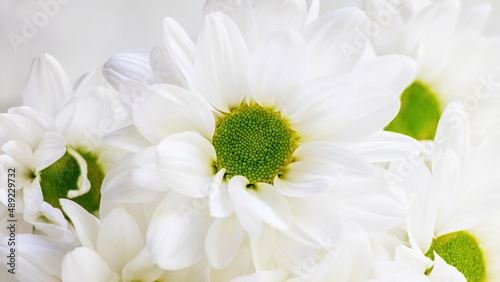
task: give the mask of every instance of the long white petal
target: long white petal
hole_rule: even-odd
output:
[[[37,110],[45,113],[54,118],[63,106],[74,94],[70,80],[63,68],[53,56],[47,54],[43,54],[36,58],[32,65],[28,80],[23,92],[23,104]]]

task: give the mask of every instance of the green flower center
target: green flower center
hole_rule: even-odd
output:
[[[97,157],[91,153],[80,150],[75,150],[68,148],[65,154],[53,164],[41,171],[40,176],[40,183],[44,200],[56,208],[61,208],[59,199],[64,198],[68,199],[73,194],[79,190],[79,184],[81,173],[81,163],[75,158],[75,154],[79,155],[77,157],[86,162],[87,172],[86,176],[90,183],[90,190],[82,195],[70,198],[91,213],[98,211],[99,207],[101,194],[100,191],[102,182],[104,178],[104,174],[101,167],[97,161]]]
[[[453,266],[464,275],[468,282],[478,282],[485,281],[486,273],[485,263],[483,254],[475,238],[465,231],[458,231],[440,236],[432,241],[431,247],[425,255],[433,260],[434,260],[434,250],[444,261]]]
[[[398,114],[384,130],[405,134],[419,140],[433,140],[442,111],[436,94],[435,94],[427,87],[420,82],[416,81],[404,90],[400,98],[401,102],[400,110]]]
[[[290,128],[288,121],[283,118],[280,113],[257,105],[245,105],[233,110],[218,120],[212,142],[217,155],[217,160],[215,164],[217,170],[226,168],[226,177],[230,178],[237,175],[245,176],[251,184],[262,182],[272,184],[274,177],[283,173],[287,165],[291,163],[294,150],[297,148],[298,136],[295,131]]]

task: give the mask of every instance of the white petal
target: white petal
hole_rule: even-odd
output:
[[[115,273],[121,273],[123,267],[137,255],[138,255],[145,245],[145,241],[137,224],[134,218],[123,209],[119,208],[110,212],[103,220],[97,239],[97,250],[110,268]]]
[[[358,140],[369,136],[381,130],[392,121],[399,111],[400,101],[398,97],[388,89],[368,86],[356,87],[356,93],[350,108],[346,110],[328,130],[336,133],[332,139],[336,142],[353,143],[353,140]]]
[[[252,98],[260,105],[266,107],[277,107],[278,103],[285,98],[292,90],[303,78],[304,74],[307,70],[307,57],[304,43],[300,35],[294,31],[284,32],[275,33],[261,44],[253,54],[249,62],[248,79],[249,87]]]
[[[344,77],[351,79],[357,85],[368,85],[386,88],[390,89],[398,98],[403,91],[407,87],[415,80],[416,74],[416,65],[415,61],[406,56],[398,55],[386,55],[364,60],[358,64],[354,70]]]
[[[401,134],[385,131],[380,131],[354,144],[348,146],[349,149],[361,156],[370,162],[383,162],[407,159],[412,153],[418,153],[423,149],[419,142],[412,138]]]
[[[143,149],[152,145],[152,144],[141,135],[136,126],[133,124],[105,135],[101,141],[104,144],[106,144],[129,151],[133,152],[137,152]]]
[[[147,234],[147,246],[154,258],[154,260],[161,268],[171,270],[181,269],[192,265],[201,259],[204,255],[204,239],[208,229],[212,221],[208,212],[206,199],[193,199],[171,191],[166,196],[158,205],[151,220]]]
[[[358,267],[358,265],[353,265],[353,260],[349,249],[345,246],[341,246],[330,253],[327,258],[320,262],[312,269],[310,275],[308,272],[304,273],[298,273],[298,277],[305,276],[309,278],[308,282],[309,281],[330,281],[335,282],[350,281],[350,275],[354,267]]]
[[[144,248],[134,259],[125,265],[122,271],[122,277],[121,277],[123,281],[156,281],[164,271],[160,268],[154,262],[152,257],[147,248]]]
[[[8,109],[8,113],[11,114],[22,116],[27,118],[31,121],[37,124],[38,126],[46,131],[58,131],[56,125],[55,127],[54,119],[48,115],[44,113],[27,106],[22,106],[18,107],[13,107]]]
[[[58,112],[69,99],[74,95],[71,83],[65,71],[55,58],[47,54],[43,54],[36,58],[32,65],[28,80],[23,92],[23,105],[28,106],[32,108],[45,113],[54,118]]]
[[[208,261],[213,268],[222,268],[228,265],[235,256],[241,244],[243,238],[244,232],[235,214],[226,218],[222,219],[219,218],[214,220],[214,221],[208,230],[205,240],[205,249]]]
[[[79,205],[72,201],[65,199],[60,199],[60,203],[64,211],[68,216],[75,227],[76,233],[83,247],[90,248],[88,249],[96,250],[98,233],[101,225],[100,221],[96,217],[89,213]]]
[[[34,276],[37,281],[57,281],[62,278],[61,271],[61,264],[65,254],[76,246],[70,245],[65,242],[60,241],[44,236],[29,234],[16,234],[16,272],[14,281],[33,281]],[[5,258],[10,252],[5,253],[2,249],[8,250],[13,246],[8,246],[7,237],[3,237],[0,249],[0,253]],[[11,275],[4,267],[6,275]],[[5,277],[2,273],[1,277]],[[6,281],[13,281],[8,279]]]
[[[321,196],[313,196],[305,198],[289,198],[290,209],[292,213],[292,219],[289,230],[281,231],[284,235],[314,247],[323,248],[331,246],[337,242],[341,233],[343,222],[340,213],[332,202],[331,198],[322,194]]]
[[[122,91],[122,97],[125,107],[129,109],[135,122],[137,128],[151,143],[156,144],[163,138],[175,133],[187,131],[194,131],[198,132],[207,138],[211,138],[215,129],[215,120],[207,104],[199,99],[192,93],[182,88],[172,85],[159,85],[147,86],[133,82],[125,82]]]
[[[446,153],[448,149],[453,150],[457,155],[461,159],[465,157],[470,143],[470,134],[468,118],[464,108],[460,102],[455,102],[449,104],[444,111],[439,121],[434,140],[434,147],[432,163],[433,167],[438,164],[441,159]]]
[[[428,277],[429,277],[430,281],[447,281],[462,282],[466,282],[465,276],[454,267],[448,264],[435,252],[434,253],[435,258],[433,267]]]
[[[235,203],[234,205],[234,209],[236,216],[237,216],[240,223],[246,232],[253,238],[258,238],[261,236],[263,227],[262,220],[256,215],[248,211],[243,207]]]
[[[301,137],[301,142],[331,139],[342,132],[336,132],[330,128],[339,122],[346,122],[341,119],[343,113],[350,108],[353,100],[354,90],[352,83],[343,79],[328,77],[328,78],[309,80],[301,84],[287,96],[283,96],[280,102],[280,109],[283,115],[290,120],[292,127]]]
[[[117,282],[119,281],[118,277],[114,274],[106,264],[106,262],[94,251],[88,248],[80,247],[69,253],[65,257],[62,263],[63,272],[62,275],[63,281],[74,282],[88,281],[103,282]]]
[[[210,203],[210,212],[211,216],[224,218],[232,214],[234,210],[234,206],[231,198],[230,197],[227,185],[227,181],[222,180],[226,169],[222,169],[216,174],[215,179],[213,183],[216,189],[210,193],[209,199]]]
[[[195,65],[200,89],[209,102],[216,108],[224,112],[229,112],[230,108],[239,106],[243,100],[247,91],[246,74],[249,55],[243,38],[237,26],[228,17],[217,11],[206,16],[198,38]]]
[[[24,178],[29,178],[29,175],[34,172],[36,161],[34,158],[33,153],[31,147],[27,143],[17,140],[11,140],[0,147],[0,150],[14,160],[16,165],[20,171],[20,176]]]
[[[171,84],[172,79],[179,82],[185,87],[193,83],[195,79],[194,62],[196,47],[192,40],[186,32],[174,19],[167,17],[163,23],[163,44],[162,55],[165,59],[156,69],[162,73],[156,73]],[[152,61],[152,64],[157,63]]]
[[[308,26],[304,33],[304,37],[311,63],[311,77],[320,77],[330,75],[339,75],[351,70],[357,63],[363,52],[368,41],[368,36],[363,33],[364,27],[368,27],[369,23],[368,17],[361,11],[355,8],[342,8],[329,13],[322,16]]]
[[[112,93],[102,87],[99,87],[94,89],[90,92],[83,95],[77,99],[76,106],[73,110],[71,123],[68,128],[64,133],[67,141],[72,147],[79,148],[89,151],[93,150],[97,143],[108,133],[115,130],[115,121],[117,116],[113,107],[115,100]]]
[[[208,14],[212,12],[221,12],[225,14],[230,17],[232,21],[236,23],[245,39],[247,45],[250,51],[254,49],[258,43],[258,34],[252,4],[250,0],[232,1],[234,0],[207,0],[204,9],[204,13]]]
[[[113,56],[104,64],[103,73],[107,80],[115,89],[119,91],[122,83],[129,80],[139,81],[147,85],[155,83],[149,61],[149,55],[151,51],[150,49],[133,49],[135,50],[130,50],[119,53]]]
[[[18,115],[14,114],[0,114],[0,145],[4,145],[6,143],[11,140],[22,140],[29,144],[32,148],[36,148],[43,137],[44,131],[38,124],[31,120],[23,116]]]
[[[64,138],[60,135],[56,133],[52,132],[47,132],[44,136],[44,138],[37,149],[34,153],[36,171],[40,171],[46,168],[55,162],[59,159],[65,154],[66,150],[66,143]]]
[[[150,162],[154,162],[154,157],[156,153],[156,149],[151,147],[135,155],[130,154],[124,157],[111,168],[104,179],[101,187],[102,201],[108,201],[126,203],[151,202],[162,197],[161,196],[169,189],[161,182],[155,183],[155,185],[145,187],[137,184],[131,181],[130,173],[135,168],[132,164],[134,158],[142,157],[143,154],[152,155]]]
[[[307,15],[307,7],[305,1],[298,0],[282,1],[270,0],[272,1],[261,0],[254,3],[254,9],[255,19],[261,41],[276,31],[294,29],[300,32],[304,27]]]
[[[274,186],[280,193],[289,197],[304,197],[322,193],[329,190],[334,184],[337,178],[337,174],[334,167],[325,163],[306,161],[300,161],[292,163],[286,167],[286,171],[282,177],[275,177],[273,184]]]
[[[166,138],[157,146],[158,154],[158,166],[160,171],[166,182],[170,184],[172,188],[179,192],[192,197],[201,197],[208,196],[213,182],[215,182],[213,165],[216,159],[216,155],[215,150],[210,142],[200,135],[194,132],[183,132]]]
[[[339,185],[343,185],[366,184],[373,181],[374,173],[374,169],[372,165],[362,158],[351,152],[335,145],[324,142],[311,142],[300,145],[294,153],[294,158],[298,161],[305,161],[318,162],[333,166],[337,172],[339,183]]]
[[[235,176],[230,179],[228,186],[230,196],[235,202],[237,204],[244,208],[250,213],[256,216],[278,229],[284,229],[288,228],[290,219],[290,209],[286,198],[277,192],[272,185],[265,183],[258,183],[254,184],[254,188],[247,188],[249,182],[244,176]]]

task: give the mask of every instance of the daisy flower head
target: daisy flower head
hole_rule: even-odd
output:
[[[0,161],[2,179],[7,183],[7,174],[9,169],[15,169],[17,184],[17,211],[23,215],[24,219],[34,224],[36,228],[49,228],[47,222],[57,222],[57,225],[64,224],[65,220],[60,210],[59,198],[72,198],[90,211],[95,212],[99,209],[100,187],[106,171],[111,164],[120,156],[121,152],[99,144],[99,139],[106,133],[114,130],[126,121],[126,116],[113,107],[122,107],[118,101],[114,103],[116,93],[107,83],[99,72],[89,73],[80,80],[74,90],[63,68],[52,56],[46,54],[39,56],[34,62],[23,95],[23,106],[11,108],[8,112],[0,115],[1,148]],[[7,206],[7,191],[2,188],[2,201]]]
[[[497,38],[486,38],[481,31],[488,17],[491,8],[489,3],[477,3],[473,5],[465,5],[464,1],[455,0],[437,1],[408,1],[378,0],[376,1],[362,1],[361,5],[373,21],[377,23],[377,28],[366,32],[376,54],[404,54],[416,59],[418,72],[415,80],[401,95],[401,109],[396,118],[387,126],[386,130],[403,133],[420,140],[433,140],[440,116],[448,104],[455,101],[461,101],[468,113],[471,124],[472,143],[477,143],[488,127],[499,118],[497,109],[500,104],[499,85],[500,74],[498,49],[500,42]]]
[[[403,181],[403,185],[409,196],[410,205],[404,228],[408,233],[408,245],[412,248],[413,256],[425,261],[428,257],[437,263],[437,257],[455,268],[469,281],[494,281],[498,279],[498,255],[495,251],[498,245],[487,230],[494,230],[499,225],[492,222],[491,216],[498,213],[499,181],[497,172],[499,168],[498,159],[500,152],[497,145],[499,136],[498,125],[491,127],[481,142],[477,147],[471,146],[468,119],[465,109],[458,101],[450,104],[445,110],[438,126],[430,167],[422,160],[414,159],[411,173]],[[431,274],[434,270],[427,260],[427,265],[422,263],[419,269]],[[394,163],[390,169],[395,172],[400,164]]]
[[[258,239],[267,225],[293,239],[313,247],[326,247],[337,241],[341,233],[343,221],[360,214],[361,210],[373,214],[371,207],[342,208],[342,204],[360,195],[377,195],[374,184],[376,172],[370,161],[380,162],[401,158],[417,148],[412,139],[382,130],[397,113],[399,105],[397,95],[414,77],[414,62],[403,56],[387,56],[364,61],[347,60],[339,47],[344,41],[352,40],[351,32],[369,21],[364,13],[354,8],[335,11],[307,24],[307,13],[302,13],[303,18],[281,16],[279,21],[266,26],[272,30],[267,33],[255,28],[257,20],[275,18],[278,12],[293,13],[298,6],[280,1],[261,1],[266,12],[255,18],[249,1],[242,1],[244,17],[251,22],[247,27],[259,35],[254,38],[234,20],[220,11],[207,13],[195,44],[174,20],[167,18],[164,23],[164,46],[151,52],[149,57],[144,58],[144,50],[119,54],[107,61],[104,72],[109,81],[119,89],[124,104],[136,126],[124,138],[145,138],[152,146],[139,151],[134,158],[135,166],[129,173],[132,182],[153,191],[166,193],[152,217],[148,231],[147,244],[157,263],[164,269],[177,269],[193,264],[205,254],[213,267],[220,268],[228,264],[235,255],[244,238]],[[108,179],[103,188],[107,193],[117,193],[120,181]],[[207,201],[186,217],[185,208],[198,199]],[[322,59],[333,55],[339,61],[326,63]],[[174,252],[172,246],[182,246],[183,252]],[[389,191],[384,199],[390,201],[393,196]],[[379,81],[370,76],[377,71]],[[170,84],[154,84],[155,80]]]

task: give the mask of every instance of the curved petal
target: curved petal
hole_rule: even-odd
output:
[[[334,184],[337,178],[337,174],[334,167],[325,163],[306,161],[298,161],[288,165],[285,172],[282,177],[276,177],[273,183],[274,187],[282,194],[289,197],[305,197],[322,193],[329,190]]]
[[[154,260],[161,268],[171,270],[181,269],[194,264],[204,256],[204,239],[208,229],[213,220],[210,218],[207,206],[204,202],[198,203],[197,199],[189,198],[171,190],[158,205],[151,219],[147,234],[147,247],[153,256]]]
[[[4,278],[4,275],[14,276],[14,281],[32,281],[34,277],[38,281],[56,281],[61,278],[61,264],[66,253],[72,250],[75,246],[62,241],[56,240],[45,236],[30,234],[16,234],[16,263],[15,276],[8,273],[5,265],[2,269],[6,271],[0,277]],[[10,254],[3,251],[13,246],[8,247],[8,237],[4,236],[0,243],[0,254],[5,257]],[[7,279],[3,281],[8,281],[11,279]]]
[[[367,59],[360,62],[353,71],[344,76],[344,77],[352,80],[358,86],[367,85],[391,89],[395,96],[399,97],[404,90],[415,80],[417,70],[415,61],[406,56],[400,55],[385,55]]]
[[[253,54],[249,62],[248,71],[248,82],[251,96],[260,105],[266,107],[277,107],[278,103],[284,98],[302,80],[304,75],[307,70],[307,57],[304,43],[300,35],[293,31],[286,32],[282,31],[274,34],[262,43]]]
[[[256,216],[278,229],[284,229],[288,228],[290,219],[290,209],[286,198],[277,192],[272,185],[265,183],[258,183],[254,184],[254,188],[247,188],[249,182],[244,176],[233,176],[229,182],[228,187],[230,196],[234,200],[236,204],[244,208],[248,212]]]
[[[219,110],[225,112],[229,112],[230,108],[239,106],[246,94],[247,89],[246,74],[249,55],[243,38],[237,26],[226,16],[219,12],[215,12],[206,16],[198,38],[195,65],[200,90],[210,103]]]
[[[122,83],[129,80],[139,81],[147,85],[155,83],[149,61],[149,55],[152,49],[134,49],[119,53],[113,56],[104,64],[102,72],[104,76],[107,80],[115,89],[119,91]]]
[[[370,162],[383,162],[408,159],[409,156],[413,153],[418,153],[424,150],[424,147],[416,140],[406,135],[385,131],[380,131],[354,144],[348,146],[349,149]]]
[[[101,187],[102,201],[108,201],[125,203],[136,202],[134,203],[151,202],[162,196],[169,189],[160,181],[158,181],[159,177],[160,176],[147,180],[151,182],[136,184],[131,177],[131,172],[134,170],[137,159],[142,161],[138,164],[145,163],[149,164],[154,163],[154,159],[156,155],[156,147],[151,147],[139,152],[135,155],[131,154],[125,156],[116,163],[107,173],[104,179]],[[157,181],[152,185],[148,185],[153,181]]]
[[[44,137],[39,146],[34,153],[35,167],[37,171],[41,171],[49,166],[61,158],[65,154],[66,150],[66,142],[64,138],[60,134],[52,132],[47,132]]]
[[[197,133],[193,132],[184,132],[167,137],[157,146],[158,156],[158,164],[159,170],[164,178],[166,183],[169,183],[173,189],[188,196],[195,197],[203,197],[208,196],[213,182],[215,181],[213,165],[216,159],[216,155],[215,150],[210,142]]]
[[[122,208],[117,208],[107,214],[102,223],[97,239],[97,250],[109,267],[114,273],[121,273],[123,267],[137,255],[138,255],[145,245],[145,241],[137,224],[134,218]]]
[[[434,140],[434,147],[432,159],[433,170],[435,167],[446,154],[448,150],[452,150],[458,155],[459,159],[463,159],[467,155],[467,151],[470,145],[470,132],[468,116],[463,106],[460,102],[453,102],[446,107],[439,121]]]
[[[71,220],[72,223],[75,228],[77,236],[81,243],[83,247],[91,249],[95,251],[97,246],[97,238],[101,224],[101,222],[96,217],[89,213],[83,208],[81,206],[70,200],[64,199],[60,199],[61,205],[64,211]]]
[[[135,123],[137,128],[151,143],[156,144],[166,137],[175,133],[187,131],[197,131],[208,139],[212,138],[215,127],[215,120],[209,106],[191,92],[177,86],[164,84],[149,86],[133,82],[126,82],[123,87],[122,96],[125,108],[128,108]]]
[[[27,143],[32,147],[30,148],[36,148],[42,139],[44,135],[44,130],[35,122],[26,117],[15,114],[0,114],[0,146],[12,140],[22,140]]]
[[[147,248],[144,248],[136,257],[125,265],[122,271],[122,276],[121,274],[122,281],[158,281],[158,279],[164,271],[164,270],[158,267],[156,263],[154,263],[153,259],[150,253]]]
[[[203,9],[205,14],[208,14],[212,12],[221,12],[227,15],[238,26],[243,36],[250,51],[252,51],[256,47],[259,42],[257,28],[254,14],[252,4],[250,0],[242,0],[238,1],[228,0],[208,0],[205,5]]]
[[[149,141],[144,138],[138,130],[134,123],[130,125],[120,129],[107,134],[101,139],[102,144],[106,144],[129,151],[133,152],[137,152],[143,149],[152,145]]]
[[[228,265],[235,256],[240,247],[243,238],[244,232],[235,214],[226,218],[222,219],[219,218],[214,220],[214,221],[208,230],[205,240],[205,248],[207,259],[212,267],[217,268],[222,268]]]
[[[369,28],[369,19],[363,12],[356,8],[341,8],[322,16],[310,24],[308,26],[304,33],[304,39],[306,43],[308,54],[310,59],[311,77],[320,77],[330,75],[339,75],[352,70],[360,58],[368,42],[368,35],[364,33],[365,28]]]
[[[27,82],[23,92],[23,105],[28,106],[41,112],[43,112],[54,118],[58,112],[69,99],[74,96],[72,86],[69,78],[63,68],[55,58],[47,54],[42,54],[34,60]]]
[[[90,249],[82,247],[79,247],[66,255],[62,263],[62,275],[63,281],[74,282],[86,281],[105,282],[118,282],[119,280],[117,276],[110,269],[106,264],[106,262],[94,251]]]

